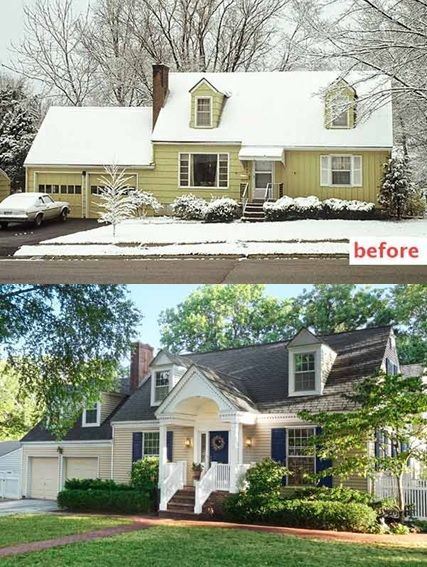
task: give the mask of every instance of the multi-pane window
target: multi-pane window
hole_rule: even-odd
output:
[[[180,154],[180,162],[179,166],[180,182],[180,187],[211,188],[227,188],[229,183],[229,158],[228,154],[186,154]]]
[[[293,474],[288,476],[288,485],[301,485],[311,483],[307,476],[315,473],[315,458],[314,449],[311,443],[311,440],[315,433],[313,428],[296,428],[287,430],[288,447],[287,454],[287,466]]]
[[[60,185],[44,184],[40,184],[38,190],[42,193],[54,194],[73,195],[81,195],[82,191],[82,185]]]
[[[302,353],[294,355],[294,375],[295,391],[298,392],[312,391],[316,389],[315,355],[314,353]]]
[[[212,99],[208,97],[200,97],[196,99],[196,127],[212,127]]]
[[[333,156],[331,160],[332,180],[332,185],[341,186],[352,185],[352,165],[351,156]]]
[[[162,371],[157,371],[155,374],[155,402],[162,402],[167,396],[169,392],[170,376],[170,370],[164,370]]]
[[[99,422],[99,405],[100,404],[96,403],[91,407],[87,408],[84,410],[83,419],[83,425],[97,425]]]
[[[350,114],[349,109],[350,101],[349,97],[342,94],[336,96],[332,102],[331,107],[332,118],[331,122],[333,128],[350,128],[350,120],[349,122]]]
[[[144,432],[142,438],[142,457],[153,456],[159,456],[159,432]]]
[[[398,372],[398,366],[392,362],[388,357],[386,360],[386,373],[390,375],[396,375]]]

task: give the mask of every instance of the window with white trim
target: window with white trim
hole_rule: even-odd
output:
[[[159,432],[143,432],[142,437],[142,457],[155,456],[159,456]]]
[[[100,425],[100,411],[101,407],[99,402],[97,402],[91,407],[84,409],[82,419],[82,427],[94,427]]]
[[[179,176],[180,187],[205,188],[228,188],[229,182],[229,154],[196,154],[180,153]]]
[[[169,392],[170,384],[170,380],[171,374],[170,370],[155,371],[154,399],[155,403],[161,403],[167,396]]]
[[[212,127],[212,97],[196,97],[196,127]]]
[[[331,128],[350,128],[350,108],[351,100],[346,94],[340,93],[335,96],[330,105],[331,119]]]
[[[325,155],[320,157],[320,166],[321,186],[334,187],[358,187],[362,186],[362,156],[350,155]]]
[[[296,353],[294,356],[294,392],[309,392],[316,389],[316,380],[315,353]]]
[[[314,428],[297,428],[293,429],[287,429],[287,466],[293,474],[288,476],[288,485],[302,485],[312,483],[306,476],[315,473],[315,456],[313,447],[311,443],[312,438],[315,434]]]

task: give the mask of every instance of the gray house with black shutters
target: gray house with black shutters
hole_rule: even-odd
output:
[[[236,492],[242,476],[251,464],[270,457],[285,464],[292,472],[286,481],[290,485],[304,485],[306,475],[329,468],[330,464],[317,458],[309,448],[310,439],[319,432],[316,424],[303,422],[298,416],[301,411],[344,411],[353,409],[347,396],[356,382],[381,370],[396,374],[400,369],[393,329],[388,326],[322,336],[318,336],[303,328],[292,340],[212,352],[177,355],[162,350],[153,359],[153,349],[147,345],[136,344],[132,357],[129,392],[116,394],[108,412],[102,399],[96,407],[85,411],[81,419],[61,444],[62,454],[47,454],[47,449],[56,451],[58,447],[39,426],[24,438],[24,463],[27,486],[31,486],[29,460],[55,457],[56,490],[69,476],[67,458],[78,459],[71,463],[71,471],[79,476],[86,472],[104,478],[112,478],[118,482],[128,482],[133,462],[147,456],[158,456],[160,461],[160,510],[173,510],[178,496],[187,488],[186,506],[198,514],[210,496],[217,491]],[[370,479],[352,476],[346,485],[363,490],[370,490]],[[192,463],[202,463],[203,471],[200,481],[192,482]],[[328,487],[334,484],[334,478],[326,477],[321,482]]]

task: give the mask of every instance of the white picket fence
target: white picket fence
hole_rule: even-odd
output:
[[[411,515],[416,518],[425,520],[427,517],[427,480],[420,480],[407,477],[404,479],[403,486],[406,505],[411,505]],[[375,482],[375,490],[376,496],[380,498],[397,497],[397,482],[393,477],[385,476],[379,476]]]

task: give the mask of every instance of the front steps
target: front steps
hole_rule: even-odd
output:
[[[256,222],[264,222],[266,217],[263,208],[265,201],[263,200],[254,200],[251,202],[247,203],[242,221],[245,222],[255,223]]]
[[[222,504],[229,493],[222,491],[213,492],[209,497],[203,506],[203,510],[201,514],[194,514],[195,498],[195,488],[191,486],[187,486],[183,490],[179,490],[168,503],[167,510],[159,512],[159,518],[178,519],[201,520],[222,519]]]

